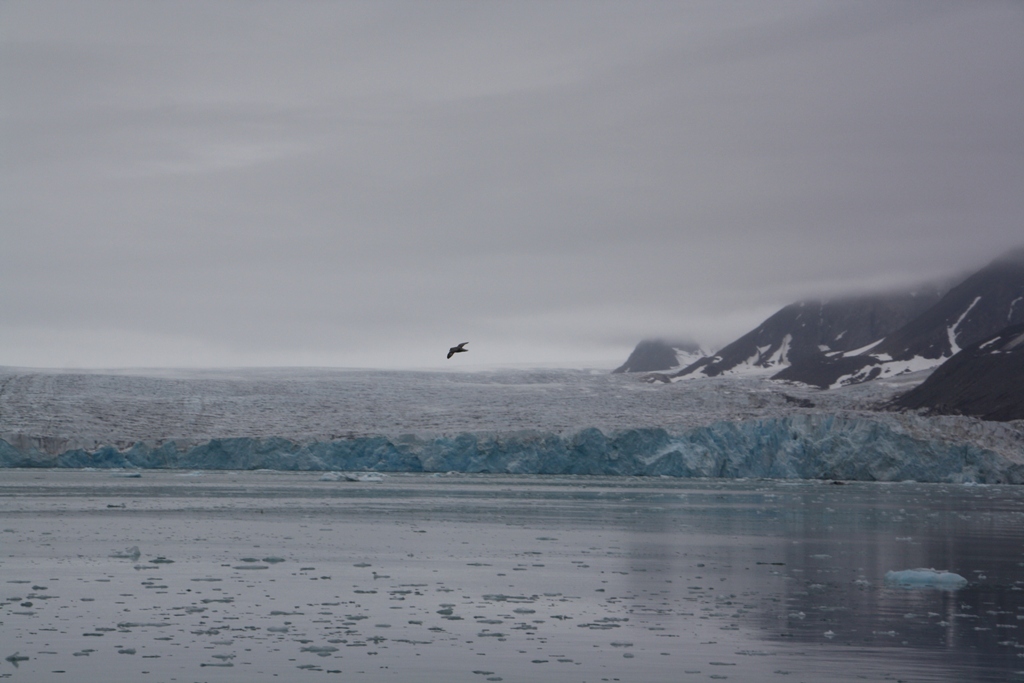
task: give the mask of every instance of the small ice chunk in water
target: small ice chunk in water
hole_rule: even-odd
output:
[[[320,476],[318,480],[323,481],[374,482],[381,482],[385,479],[383,474],[372,472],[327,472]]]
[[[885,574],[885,580],[886,584],[910,588],[920,587],[925,588],[931,587],[946,590],[957,590],[967,585],[967,580],[959,574],[927,568],[918,568],[899,571],[890,571]]]
[[[129,559],[136,561],[140,558],[141,554],[140,550],[138,546],[133,546],[123,551],[115,551],[108,557],[123,559]]]

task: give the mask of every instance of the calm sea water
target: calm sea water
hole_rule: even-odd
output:
[[[0,676],[15,681],[559,681],[1024,681],[1024,490],[1012,487],[895,484],[456,475],[391,475],[376,481],[320,481],[316,473],[244,472],[144,472],[136,479],[105,472],[6,470],[0,481],[0,648]],[[969,582],[956,591],[886,585],[885,572],[922,567],[955,571]]]

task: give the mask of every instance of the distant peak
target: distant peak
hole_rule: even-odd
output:
[[[679,366],[682,358],[688,362],[695,359],[703,354],[698,344],[691,340],[682,340],[668,341],[660,339],[649,339],[639,342],[625,363],[612,373],[635,372],[651,372],[671,369]]]

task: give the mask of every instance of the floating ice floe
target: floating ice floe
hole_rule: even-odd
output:
[[[951,572],[932,569],[919,568],[897,571],[890,571],[885,574],[885,584],[909,588],[935,588],[943,590],[957,590],[967,585],[967,580],[961,575]]]

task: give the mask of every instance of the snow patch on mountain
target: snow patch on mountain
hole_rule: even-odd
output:
[[[894,360],[883,354],[876,358],[880,363],[869,365],[855,372],[840,376],[829,388],[836,388],[882,378],[887,378],[905,374],[931,370],[943,363],[946,358],[931,359],[918,356],[905,360]]]
[[[1013,300],[1010,304],[1006,319],[1009,323],[1013,318],[1017,304],[1024,300],[1024,295]]]
[[[951,351],[949,356],[955,355],[961,350],[957,343],[957,333],[963,321],[983,297],[977,296],[957,320],[955,323],[947,328],[947,335]]]

